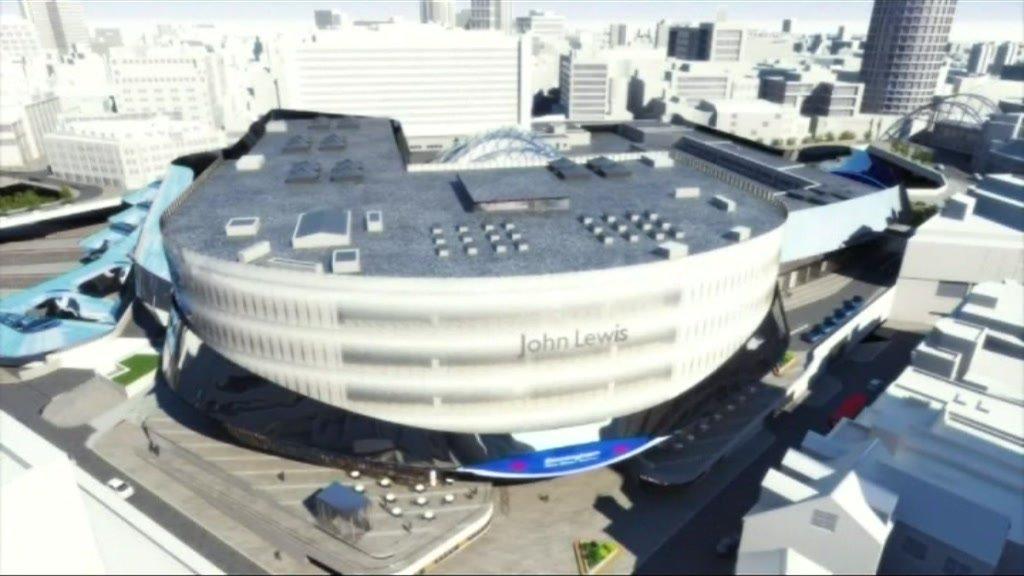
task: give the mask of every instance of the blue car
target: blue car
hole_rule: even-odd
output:
[[[832,332],[838,328],[839,324],[834,318],[830,316],[822,322],[821,327],[824,333],[828,334]]]
[[[839,307],[834,309],[832,317],[833,318],[838,321],[842,321],[846,319],[852,312],[844,307]]]
[[[864,298],[858,295],[854,295],[849,301],[857,307],[858,307],[862,306],[864,302]]]
[[[825,334],[820,325],[815,325],[815,326],[800,336],[805,342],[813,344],[821,340],[825,335]]]

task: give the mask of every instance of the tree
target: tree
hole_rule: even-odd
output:
[[[254,41],[253,50],[254,61],[260,61],[261,55],[264,49],[263,45],[258,35]]]
[[[839,136],[839,140],[852,140],[856,138],[856,134],[853,131],[847,130],[842,132]]]
[[[831,132],[825,132],[823,140],[827,142],[831,142],[835,140],[835,135]]]
[[[864,134],[864,140],[866,141],[870,141],[872,136],[871,130],[869,128]]]
[[[797,141],[795,137],[791,137],[786,139],[786,145],[791,146],[795,145]]]
[[[772,139],[770,144],[774,147],[778,147],[782,145],[782,140],[778,138],[774,138],[776,139]]]

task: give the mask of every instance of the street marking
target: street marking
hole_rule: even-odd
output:
[[[809,327],[809,323],[806,323],[790,331],[790,335],[796,334],[796,333],[801,331]]]

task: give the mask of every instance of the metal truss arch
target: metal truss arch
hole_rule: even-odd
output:
[[[513,163],[517,162],[548,161],[556,159],[562,156],[558,151],[534,134],[515,128],[510,127],[498,129],[480,134],[453,146],[441,154],[434,162],[446,164],[470,164],[501,161]]]
[[[882,141],[907,140],[913,135],[915,126],[923,127],[929,131],[937,122],[944,121],[956,122],[980,127],[990,115],[999,111],[997,104],[988,98],[977,94],[959,94],[935,98],[931,103],[924,105],[905,115],[892,124],[877,138]]]

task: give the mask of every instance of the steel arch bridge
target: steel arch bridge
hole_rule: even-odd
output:
[[[448,164],[470,164],[494,161],[552,161],[563,155],[534,134],[511,127],[498,129],[480,134],[450,148],[433,162]]]
[[[914,125],[923,125],[928,131],[939,121],[951,121],[980,127],[990,115],[999,111],[997,104],[983,96],[975,94],[959,94],[944,97],[935,98],[931,103],[924,105],[905,115],[888,127],[877,139],[881,141],[908,140],[914,133]]]

